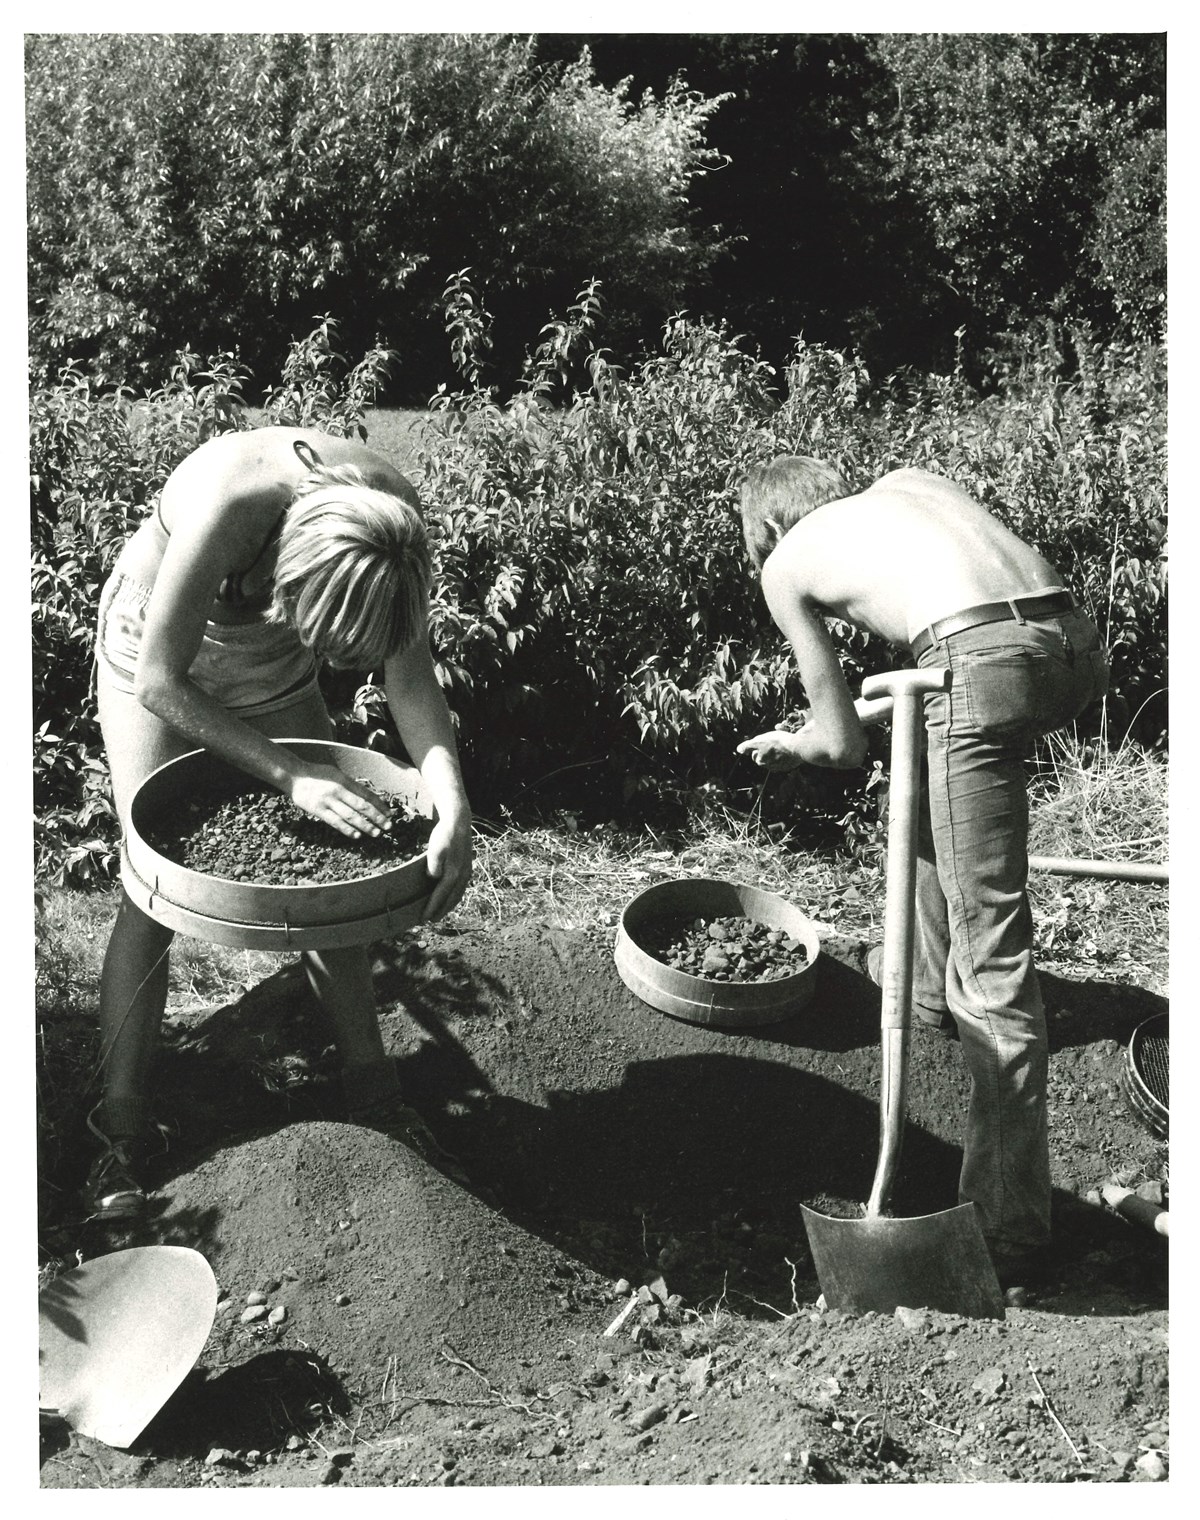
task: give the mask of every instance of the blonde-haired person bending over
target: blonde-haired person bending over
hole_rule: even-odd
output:
[[[430,556],[416,493],[401,473],[359,442],[301,429],[270,427],[215,437],[190,454],[169,477],[154,510],[128,540],[101,594],[97,638],[99,713],[121,826],[128,830],[131,800],[146,775],[169,760],[200,746],[284,793],[294,804],[348,836],[377,835],[389,822],[367,790],[334,767],[303,761],[273,738],[332,738],[332,726],[317,684],[316,656],[350,670],[382,670],[389,709],[437,808],[426,860],[435,882],[424,917],[437,920],[458,903],[471,873],[470,817],[448,710],[435,676],[427,634]],[[152,1071],[168,984],[167,956],[173,935],[123,896],[103,967],[100,1002],[102,1100],[88,1120],[102,1147],[87,1179],[87,1203],[93,1217],[130,1218],[143,1212],[152,1120]],[[395,1069],[384,1051],[365,948],[304,952],[308,980],[330,1021],[342,1062],[348,1117],[428,1148],[434,1143],[415,1114],[401,1101]]]

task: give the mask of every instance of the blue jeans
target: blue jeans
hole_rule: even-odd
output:
[[[1023,1250],[1046,1243],[1051,1223],[1047,1117],[1048,1042],[1042,1001],[1033,962],[1033,926],[1026,891],[1029,816],[1025,766],[1035,737],[1066,725],[1107,690],[1107,663],[1093,622],[1077,610],[1036,622],[1001,621],[965,630],[929,647],[917,661],[921,667],[950,665],[951,689],[925,699],[927,785],[922,786],[916,893],[913,1017],[935,1023],[953,1017],[971,1080],[959,1198],[975,1203],[988,1244],[1001,1250]]]

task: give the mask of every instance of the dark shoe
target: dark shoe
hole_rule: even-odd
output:
[[[414,1150],[433,1166],[462,1183],[468,1180],[459,1160],[436,1140],[423,1118],[396,1092],[368,1103],[349,1107],[348,1112],[349,1122],[373,1129]]]
[[[925,1017],[914,1003],[910,1023],[914,1029],[948,1040],[958,1040],[958,1029],[953,1019],[948,1013],[936,1018]],[[877,944],[868,949],[865,963],[867,976],[877,986],[882,987],[882,977],[883,945]]]
[[[104,1221],[137,1220],[145,1213],[147,1196],[144,1184],[149,1146],[143,1136],[108,1137],[96,1121],[97,1108],[87,1118],[88,1127],[101,1143],[102,1149],[90,1168],[84,1191],[84,1198],[90,1218]]]

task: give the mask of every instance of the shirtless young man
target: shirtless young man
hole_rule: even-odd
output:
[[[926,749],[919,832],[913,1010],[918,1025],[957,1030],[971,1078],[959,1201],[974,1202],[1003,1285],[1025,1281],[1050,1239],[1050,1186],[1047,1125],[1047,1034],[1032,952],[1032,922],[1026,894],[1028,811],[1024,763],[1035,737],[1068,724],[1107,688],[1107,664],[1095,626],[1075,604],[1054,567],[951,481],[918,469],[898,469],[857,494],[831,466],[804,456],[785,456],[751,472],[740,494],[745,541],[773,618],[793,648],[811,710],[799,731],[763,733],[737,746],[769,770],[789,770],[802,763],[851,768],[864,762],[868,744],[823,617],[842,619],[907,652],[915,665],[951,668],[950,690],[925,698]]]

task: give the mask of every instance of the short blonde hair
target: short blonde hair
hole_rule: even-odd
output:
[[[367,671],[381,667],[386,658],[411,644],[425,629],[431,580],[431,558],[425,529],[417,508],[397,496],[369,487],[357,466],[318,466],[304,478],[282,522],[269,621],[293,625],[303,642],[337,666]]]
[[[843,499],[852,494],[851,488],[838,470],[824,461],[808,456],[785,455],[751,470],[741,488],[739,502],[747,551],[756,568],[761,569],[781,535],[810,512],[830,501]]]

